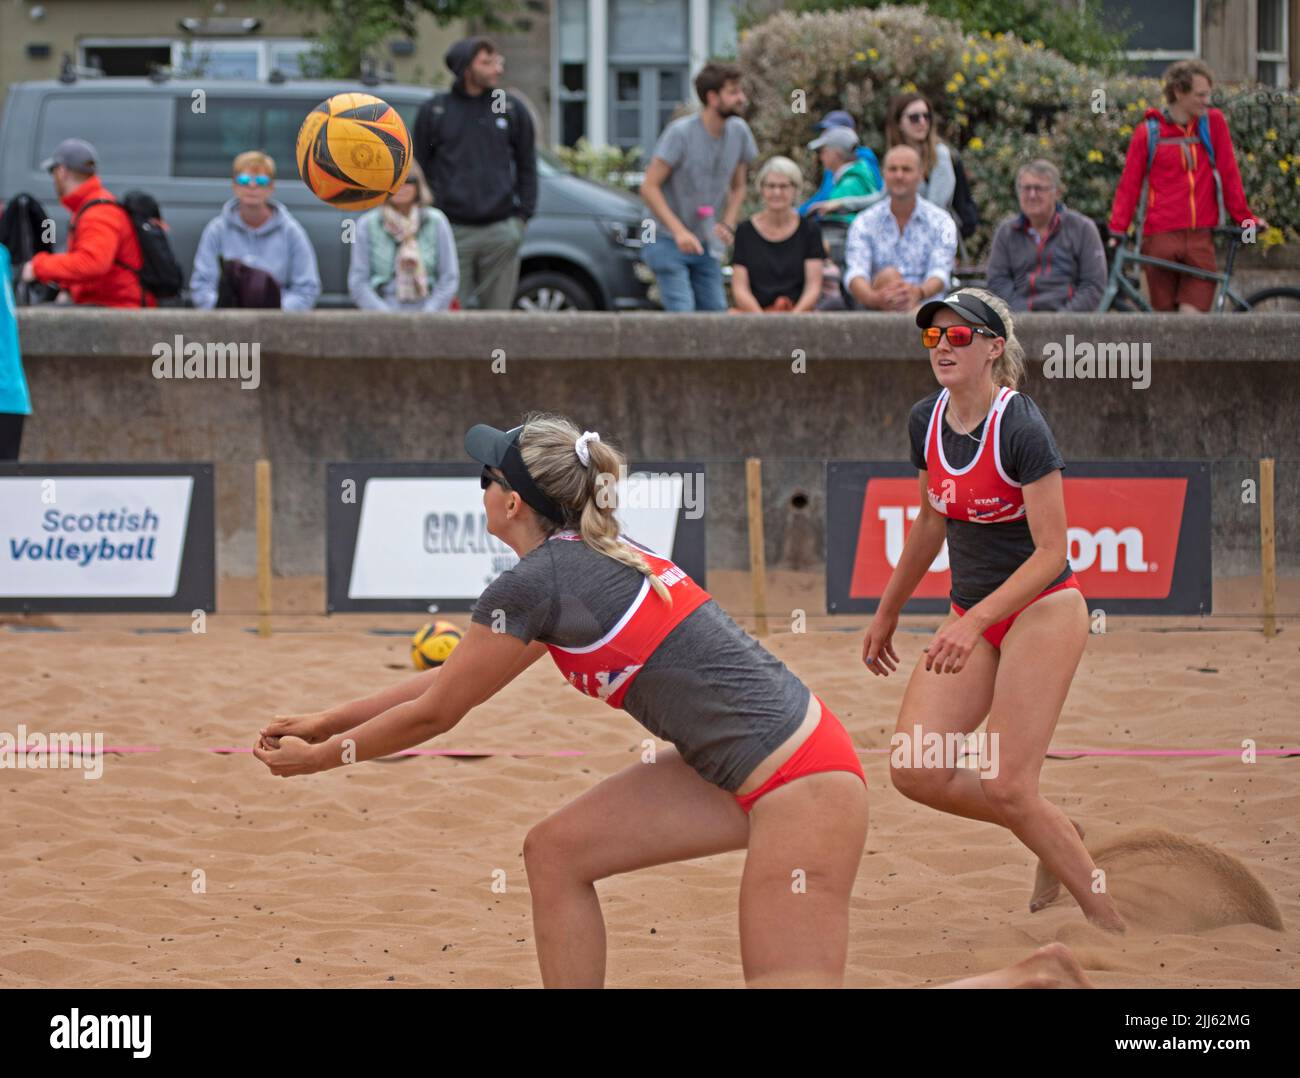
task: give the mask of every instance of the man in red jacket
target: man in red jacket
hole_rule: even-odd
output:
[[[78,219],[78,211],[95,199],[117,200],[102,185],[96,173],[96,151],[88,142],[67,138],[41,166],[51,173],[56,192],[75,221],[64,254],[38,253],[23,267],[22,280],[49,282],[67,290],[76,304],[118,307],[157,306],[154,297],[143,291],[137,274],[142,265],[142,255],[129,214],[119,206],[102,203],[85,209]]]
[[[1171,64],[1164,76],[1165,109],[1148,108],[1143,121],[1135,125],[1122,176],[1113,201],[1109,225],[1112,246],[1127,232],[1140,198],[1144,178],[1149,184],[1141,252],[1150,256],[1212,271],[1218,269],[1211,230],[1219,224],[1219,201],[1214,170],[1197,130],[1202,117],[1208,115],[1209,133],[1222,186],[1225,226],[1244,226],[1253,220],[1259,228],[1266,227],[1266,221],[1249,211],[1227,123],[1221,111],[1209,106],[1213,77],[1210,68],[1198,59]],[[1156,267],[1144,266],[1152,308],[1189,314],[1209,310],[1216,287],[1215,282]],[[1157,120],[1159,141],[1147,175],[1149,155],[1148,119]]]

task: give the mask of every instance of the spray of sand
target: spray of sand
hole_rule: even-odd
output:
[[[1159,829],[1140,829],[1088,845],[1097,866],[1105,871],[1107,886],[1128,923],[1144,929],[1171,932],[1196,932],[1239,923],[1254,923],[1279,931],[1284,927],[1276,902],[1261,882],[1240,860],[1199,840]]]

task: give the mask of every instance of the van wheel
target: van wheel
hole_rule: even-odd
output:
[[[567,310],[595,310],[594,301],[586,288],[572,277],[553,271],[540,271],[525,275],[519,282],[514,308],[537,313],[551,313]]]

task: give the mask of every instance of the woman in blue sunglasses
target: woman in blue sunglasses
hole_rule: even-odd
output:
[[[232,198],[205,228],[198,244],[190,285],[192,302],[196,308],[209,309],[217,306],[276,307],[286,310],[312,310],[322,289],[315,254],[305,230],[284,205],[274,198],[276,169],[274,159],[260,151],[247,151],[235,157],[232,170]]]

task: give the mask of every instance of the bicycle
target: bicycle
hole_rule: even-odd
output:
[[[1142,254],[1139,249],[1140,235],[1125,239],[1115,247],[1107,287],[1100,302],[1098,310],[1153,312],[1153,308],[1140,291],[1140,282],[1128,274],[1129,265],[1148,265],[1167,269],[1198,278],[1216,282],[1215,296],[1210,309],[1216,313],[1242,313],[1250,311],[1300,312],[1300,287],[1276,286],[1259,290],[1245,297],[1231,288],[1232,275],[1236,253],[1242,242],[1240,230],[1234,227],[1215,227],[1211,232],[1229,238],[1223,272],[1202,269]]]

